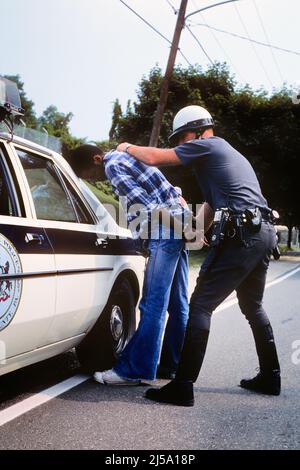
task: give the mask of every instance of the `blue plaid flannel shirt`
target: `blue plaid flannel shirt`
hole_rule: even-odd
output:
[[[138,228],[132,230],[133,238],[138,238],[145,228],[145,224],[149,221],[153,210],[164,208],[168,209],[173,216],[184,222],[191,214],[189,210],[182,207],[180,203],[180,199],[179,195],[175,189],[168,181],[158,168],[146,165],[124,152],[112,151],[105,155],[104,160],[105,173],[112,185],[114,191],[119,197],[126,197],[126,203],[127,207],[123,207],[127,214],[128,223],[130,229],[130,223],[143,212],[142,221]],[[137,204],[143,207],[138,210],[133,206]],[[121,203],[123,203],[123,198],[121,198]]]

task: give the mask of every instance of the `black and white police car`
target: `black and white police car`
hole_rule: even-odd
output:
[[[19,137],[11,137],[10,132],[1,132],[0,137],[0,375],[46,359],[76,347],[79,360],[91,369],[111,367],[115,358],[122,350],[136,327],[136,307],[140,292],[145,262],[143,257],[137,252],[129,231],[118,226],[99,202],[92,201],[88,189],[76,176],[62,156],[48,149]],[[14,113],[18,115],[17,91],[12,83],[0,78],[0,120],[9,123]]]

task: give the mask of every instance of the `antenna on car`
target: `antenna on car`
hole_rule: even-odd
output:
[[[24,115],[24,110],[21,106],[21,100],[19,91],[16,83],[10,80],[0,76],[0,123],[3,123],[6,127],[11,135],[10,142],[13,138],[14,132],[14,124],[20,117]]]

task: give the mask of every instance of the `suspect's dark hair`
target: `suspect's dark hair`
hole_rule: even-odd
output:
[[[94,163],[93,158],[96,154],[102,156],[104,152],[103,153],[102,149],[94,145],[84,144],[71,151],[69,159],[69,162],[74,172],[78,175],[80,175],[82,171],[89,169]]]

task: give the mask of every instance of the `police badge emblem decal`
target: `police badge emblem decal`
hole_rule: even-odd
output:
[[[22,267],[19,255],[12,243],[0,233],[0,331],[7,327],[16,314],[21,296],[22,286],[22,279],[14,279],[6,278],[6,275],[11,274],[17,274],[22,273]]]

